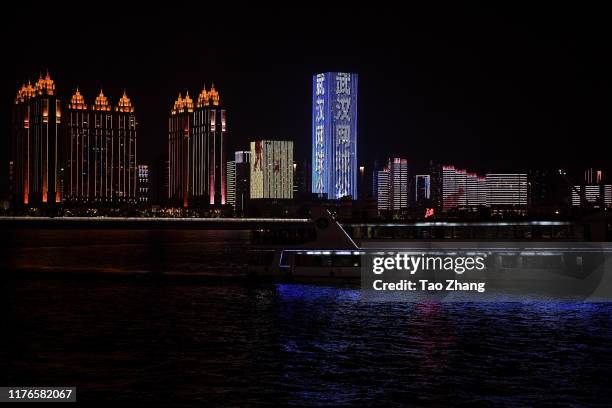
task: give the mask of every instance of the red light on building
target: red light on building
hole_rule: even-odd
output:
[[[434,216],[434,208],[426,208],[425,213],[425,218],[429,218]]]

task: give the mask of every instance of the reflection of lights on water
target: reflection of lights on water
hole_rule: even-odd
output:
[[[357,288],[341,288],[329,286],[324,286],[304,284],[276,284],[275,287],[277,292],[282,300],[287,301],[299,300],[308,302],[325,298],[332,299],[335,301],[356,301],[361,299],[361,291]]]

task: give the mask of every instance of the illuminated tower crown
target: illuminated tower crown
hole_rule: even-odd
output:
[[[188,91],[187,91],[184,99],[183,102],[184,109],[185,109],[189,112],[193,112],[193,101],[190,97]]]
[[[84,98],[77,87],[76,91],[71,98],[71,102],[68,106],[70,109],[83,110],[87,109],[87,105],[85,103]]]
[[[214,86],[214,83],[213,83],[210,91],[208,94],[209,98],[212,103],[212,105],[217,106],[219,105],[220,97]]]
[[[116,108],[116,111],[123,112],[130,112],[128,113],[134,112],[134,108],[131,103],[131,101],[127,96],[125,90],[123,94],[123,95],[120,99]]]
[[[55,83],[50,77],[48,71],[44,79],[41,74],[37,82],[36,81],[35,89],[38,95],[55,95]]]
[[[99,95],[96,97],[93,108],[94,110],[103,111],[110,111],[111,109],[110,105],[106,96],[104,95],[102,90],[101,90]]]
[[[183,100],[180,92],[177,99],[174,103],[173,107],[171,111],[171,114],[174,115],[180,112],[182,112],[183,108]]]
[[[28,99],[33,97],[36,95],[36,91],[34,87],[32,86],[30,81],[28,81],[27,87],[24,83],[17,93],[15,101],[16,104],[23,102]]]
[[[206,90],[205,86],[204,86],[198,97],[197,102],[197,107],[199,108],[210,105],[209,104],[209,95]]]
[[[28,81],[28,84],[25,90],[26,92],[26,97],[29,98],[34,97],[36,93],[36,91],[34,87],[32,85],[30,81]]]
[[[20,104],[18,103],[24,102],[25,98],[25,94],[26,88],[25,83],[17,92],[15,99],[15,104]]]

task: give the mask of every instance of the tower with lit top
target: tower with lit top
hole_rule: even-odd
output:
[[[12,201],[15,206],[20,207],[52,205],[61,202],[61,189],[60,182],[61,164],[60,127],[62,119],[61,103],[56,94],[55,83],[47,72],[45,76],[40,75],[34,85],[29,81],[18,90],[13,104],[13,129],[11,141],[11,165],[13,170]]]
[[[169,117],[169,137],[168,141],[169,173],[168,197],[171,203],[185,208],[192,207],[204,207],[226,205],[226,165],[227,135],[226,112],[225,108],[221,106],[219,94],[213,84],[210,90],[202,89],[194,102],[187,91],[184,97],[180,93],[174,102]]]
[[[78,87],[71,98],[67,108],[66,132],[64,145],[65,167],[65,176],[64,196],[69,203],[85,203],[101,206],[111,205],[119,203],[135,203],[137,198],[137,151],[137,124],[134,107],[125,90],[115,107],[101,89],[92,104],[87,104]]]

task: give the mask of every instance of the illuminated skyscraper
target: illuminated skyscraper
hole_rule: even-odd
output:
[[[220,97],[213,84],[209,92],[204,88],[200,93],[195,104],[187,92],[184,98],[180,94],[175,102],[170,114],[169,123],[169,137],[168,152],[170,169],[169,186],[169,198],[172,203],[185,207],[196,206],[224,205],[226,201],[226,159],[227,139],[226,110],[220,106]]]
[[[408,177],[407,160],[400,158],[390,158],[387,163],[387,166],[377,174],[377,198],[379,210],[392,210],[396,211],[408,208]]]
[[[36,206],[42,204],[60,203],[61,199],[60,175],[61,171],[61,134],[60,127],[62,116],[61,105],[56,93],[55,84],[48,73],[44,78],[40,76],[37,82],[33,85],[29,82],[21,87],[17,93],[13,108],[13,128],[11,148],[11,160],[13,164],[13,184],[12,189],[13,201],[16,206]]]
[[[136,130],[137,124],[133,107],[130,100],[124,92],[114,109],[114,125],[112,153],[111,157],[113,172],[112,180],[113,190],[113,199],[121,201],[132,202],[136,199],[137,183],[137,139]]]
[[[353,199],[357,199],[357,115],[358,78],[357,74],[334,72],[320,73],[313,76],[312,134],[312,193],[332,199],[338,199],[345,196],[352,196]]]
[[[389,202],[391,210],[400,210],[408,207],[408,175],[407,160],[400,158],[390,158],[388,163],[389,173],[389,182],[390,186]]]
[[[250,185],[250,199],[293,199],[293,141],[280,141],[262,140],[251,142]]]
[[[87,103],[77,87],[67,107],[67,126],[64,146],[65,168],[65,198],[70,202],[85,202],[103,205],[122,202],[137,202],[138,169],[136,164],[137,156],[137,123],[132,103],[125,91],[114,108],[101,90],[91,106]]]

